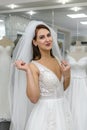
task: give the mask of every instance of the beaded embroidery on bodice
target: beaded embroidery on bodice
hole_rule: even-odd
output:
[[[46,97],[53,98],[58,98],[62,97],[64,92],[62,80],[61,81],[57,78],[56,74],[53,73],[55,72],[53,72],[49,69],[43,65],[39,63],[36,61],[32,61],[32,63],[34,63],[38,68],[40,72],[39,81],[40,90],[41,92],[40,93],[41,97],[48,98]]]

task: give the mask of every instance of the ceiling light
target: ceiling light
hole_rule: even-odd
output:
[[[9,5],[6,6],[12,9],[19,7],[20,6],[13,4],[11,4]]]
[[[87,21],[83,21],[85,22],[80,22],[81,24],[86,25],[87,25]]]
[[[57,2],[64,4],[68,3],[70,0],[60,0]]]
[[[74,7],[69,9],[72,10],[76,12],[82,9],[83,8],[78,7]]]
[[[83,14],[68,14],[67,16],[71,18],[82,18],[87,17],[87,15],[82,13]]]
[[[0,18],[0,22],[3,22],[5,20],[1,20]]]
[[[30,15],[32,15],[36,13],[37,12],[35,12],[31,10],[32,11],[26,12]]]

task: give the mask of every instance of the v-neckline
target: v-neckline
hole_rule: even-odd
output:
[[[60,80],[59,78],[55,73],[55,72],[50,69],[46,66],[42,64],[37,61],[34,60],[34,62],[35,62],[43,67],[49,71],[56,77],[59,82],[61,82],[62,78],[62,76]]]
[[[73,57],[69,55],[68,56],[73,59],[76,63],[78,63],[82,60],[86,58],[87,58],[87,56],[85,56],[81,58],[78,60],[77,60]]]

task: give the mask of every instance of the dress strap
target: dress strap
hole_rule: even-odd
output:
[[[57,60],[59,64],[60,66],[61,64],[61,63],[60,59],[56,56],[55,57]]]
[[[38,62],[37,62],[33,60],[31,63],[32,63],[38,68],[40,72],[45,70],[44,69]]]

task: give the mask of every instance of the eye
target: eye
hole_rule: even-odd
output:
[[[38,37],[40,38],[41,39],[42,39],[46,36],[42,35]]]
[[[51,37],[51,34],[49,33],[48,32],[47,37]]]

